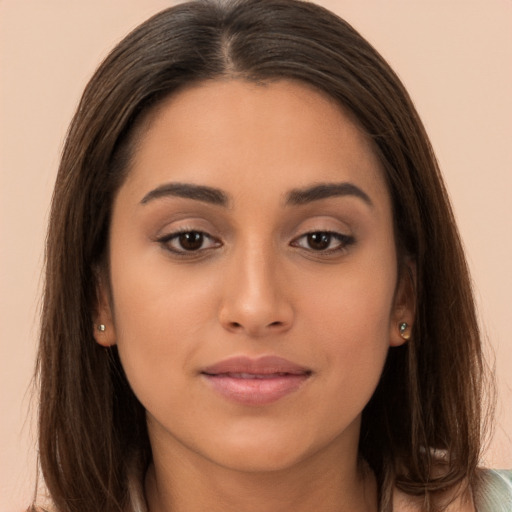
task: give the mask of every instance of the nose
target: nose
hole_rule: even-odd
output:
[[[263,337],[267,335],[283,333],[290,329],[293,323],[294,311],[289,297],[286,291],[285,277],[281,271],[275,257],[268,251],[258,249],[239,251],[230,261],[229,268],[224,277],[222,302],[219,312],[219,321],[226,330],[245,334],[252,337]]]

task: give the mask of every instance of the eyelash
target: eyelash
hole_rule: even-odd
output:
[[[199,230],[188,229],[184,229],[166,235],[156,240],[167,250],[178,256],[185,257],[196,256],[202,252],[223,245],[220,241],[211,236],[207,233]],[[175,248],[170,245],[174,241],[179,241],[180,237],[184,237],[186,235],[193,235],[197,235],[201,237],[201,247],[205,240],[209,240],[215,245],[207,248],[199,247],[196,249],[186,249],[182,247],[180,248]]]
[[[184,229],[165,235],[157,240],[165,249],[180,257],[190,257],[197,256],[205,251],[222,246],[222,242],[203,231],[190,229]],[[332,231],[319,230],[305,233],[294,239],[290,244],[292,247],[301,248],[319,256],[326,256],[345,251],[351,245],[355,243],[355,237]],[[299,241],[303,239],[308,240],[308,237],[319,236],[325,241],[326,236],[329,247],[334,239],[339,242],[335,248],[316,249],[301,246]],[[185,249],[179,239],[186,235],[193,235],[200,238],[200,246],[195,249]],[[213,245],[206,248],[202,247],[205,240],[209,240]],[[177,240],[181,248],[174,247],[170,244]]]
[[[319,231],[311,231],[303,234],[292,241],[291,245],[294,247],[301,247],[298,242],[300,239],[306,239],[315,235],[319,235],[322,237],[328,237],[328,245],[331,244],[333,239],[339,242],[337,246],[333,248],[321,249],[303,248],[309,251],[320,256],[325,255],[329,255],[345,251],[349,246],[355,243],[355,237],[332,231],[317,230]]]

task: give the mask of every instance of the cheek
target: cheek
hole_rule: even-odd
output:
[[[142,256],[131,258],[121,251],[117,251],[118,259],[113,258],[112,268],[116,269],[111,276],[114,305],[114,316],[118,350],[127,377],[135,393],[146,408],[150,409],[153,401],[161,393],[180,388],[181,381],[185,378],[184,369],[191,368],[191,364],[200,348],[203,332],[214,326],[215,291],[218,286],[211,274],[207,280],[201,271],[189,272],[184,269],[173,270],[163,257]]]
[[[324,275],[306,275],[299,286],[303,290],[300,309],[306,313],[305,325],[309,324],[314,326],[314,332],[324,332],[326,339],[333,340],[334,345],[336,339],[345,340],[344,346],[350,347],[355,346],[389,344],[389,323],[391,318],[396,282],[396,264],[391,252],[391,256],[384,258],[376,264],[369,259],[365,261],[357,260],[341,266]]]
[[[351,290],[350,285],[336,290],[339,292],[346,291],[348,295],[352,291],[350,300],[338,294],[337,299],[331,294],[331,300],[324,305],[320,299],[315,305],[315,320],[310,320],[312,332],[322,333],[318,338],[325,361],[335,371],[339,371],[339,379],[350,380],[352,385],[356,382],[370,382],[370,386],[378,379],[389,347],[389,323],[390,303],[377,293],[373,296],[365,295],[357,298],[353,296],[359,289]]]
[[[329,368],[329,374],[333,399],[346,398],[346,394],[341,395],[340,391],[352,390],[358,407],[364,404],[371,397],[380,377],[390,345],[389,332],[396,281],[394,250],[380,252],[384,256],[378,261],[370,259],[357,261],[354,265],[341,266],[324,279],[305,280],[303,287],[309,291],[303,298],[302,310],[308,313],[301,321],[303,327],[314,341],[315,356],[321,358],[321,364]]]

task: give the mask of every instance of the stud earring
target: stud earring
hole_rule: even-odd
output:
[[[102,332],[106,331],[106,326],[104,324],[101,324],[97,325],[97,327],[98,331]]]
[[[403,322],[399,324],[399,333],[401,337],[405,340],[409,340],[411,335],[411,334],[409,330],[409,325],[407,322]]]

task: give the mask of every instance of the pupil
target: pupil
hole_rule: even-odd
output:
[[[188,250],[192,251],[200,249],[203,243],[203,237],[202,233],[198,232],[188,232],[180,235],[179,238],[179,242],[182,248]]]
[[[315,250],[324,250],[328,248],[330,244],[331,235],[328,233],[324,233],[321,232],[317,233],[312,233],[308,235],[308,243],[311,248]]]

